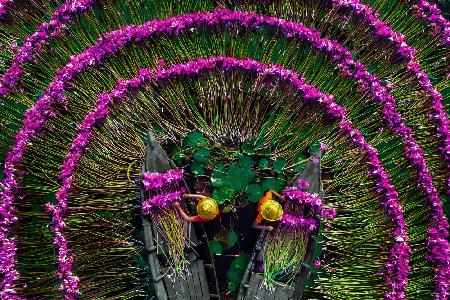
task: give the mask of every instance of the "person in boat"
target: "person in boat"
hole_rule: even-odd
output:
[[[253,223],[252,227],[256,229],[272,231],[273,227],[269,225],[261,225],[262,221],[265,220],[269,222],[274,222],[280,220],[283,214],[283,210],[281,204],[272,198],[274,196],[280,201],[285,201],[285,197],[272,190],[270,190],[260,199],[257,207],[258,215]]]
[[[197,216],[191,216],[187,215],[185,211],[183,210],[178,202],[175,203],[175,206],[179,212],[182,218],[187,222],[208,222],[213,220],[220,216],[220,212],[217,204],[215,200],[209,197],[203,195],[197,194],[183,194],[182,197],[185,198],[189,198],[193,199],[197,201]]]

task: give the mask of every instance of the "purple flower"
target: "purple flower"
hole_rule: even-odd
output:
[[[314,219],[310,218],[297,217],[289,214],[288,213],[284,213],[280,221],[283,225],[294,228],[306,230],[308,232],[313,232],[317,227],[317,223]]]
[[[147,214],[151,213],[155,209],[167,209],[171,207],[174,203],[180,201],[183,194],[188,191],[182,186],[179,190],[172,192],[164,192],[156,195],[143,201],[141,206],[142,214]]]
[[[146,191],[150,190],[159,189],[167,185],[178,185],[182,179],[183,175],[183,170],[178,170],[172,169],[164,173],[154,173],[144,172],[142,182]]]
[[[308,188],[309,187],[309,183],[305,180],[301,179],[298,179],[297,182],[297,188],[300,189],[304,190]]]
[[[321,267],[322,263],[322,261],[318,259],[315,259],[314,262],[314,267],[315,269],[319,269]]]

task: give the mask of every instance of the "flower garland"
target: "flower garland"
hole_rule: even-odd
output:
[[[443,17],[440,10],[436,4],[432,4],[424,0],[420,0],[417,4],[413,6],[416,9],[417,15],[421,19],[429,21],[434,30],[435,34],[439,34],[443,37],[443,42],[446,46],[450,46],[450,22],[446,20],[444,16]]]
[[[153,209],[165,209],[170,208],[173,204],[173,203],[177,202],[181,200],[181,196],[187,192],[187,190],[183,187],[181,187],[180,190],[173,192],[157,194],[157,195],[147,199],[146,200],[142,202],[142,206],[141,206],[143,215],[144,214],[150,214]]]
[[[403,244],[407,246],[403,248],[405,253],[397,252],[396,248],[391,252],[392,262],[395,257],[407,257],[397,263],[405,269],[409,269],[408,261],[409,249],[406,243],[406,223],[403,221],[402,210],[397,201],[397,194],[394,187],[388,182],[389,176],[384,170],[378,157],[378,152],[365,141],[361,133],[356,129],[352,129],[352,125],[349,121],[345,121],[345,110],[335,103],[333,98],[320,92],[314,87],[305,83],[304,78],[291,71],[276,65],[264,65],[256,61],[249,59],[242,60],[228,57],[215,57],[208,59],[200,59],[183,64],[173,66],[172,68],[159,70],[153,74],[149,69],[141,69],[138,77],[128,80],[120,80],[112,91],[108,94],[103,94],[99,95],[99,105],[90,113],[82,123],[89,122],[93,124],[99,122],[105,118],[108,111],[106,105],[111,104],[113,100],[122,101],[132,89],[135,89],[152,79],[156,81],[166,79],[172,76],[188,76],[220,67],[224,70],[232,68],[239,68],[245,71],[255,72],[263,76],[276,76],[283,80],[288,81],[304,94],[304,99],[318,101],[327,107],[328,113],[334,118],[341,121],[339,127],[350,136],[354,143],[369,154],[373,159],[372,164],[375,163],[370,171],[382,176],[381,181],[377,182],[378,192],[386,193],[386,200],[382,206],[397,225],[395,238],[396,244]],[[95,114],[92,112],[99,112],[104,110],[105,114],[101,113]],[[304,182],[299,182],[298,185],[305,186]],[[375,179],[379,179],[376,175]]]
[[[0,80],[0,95],[4,96],[10,93],[11,91],[19,81],[22,72],[21,65],[25,63],[33,60],[33,56],[37,53],[42,46],[47,43],[50,38],[57,37],[72,19],[73,15],[84,11],[90,7],[96,0],[69,0],[52,13],[49,22],[43,23],[39,26],[37,31],[30,36],[26,38],[22,46],[13,57],[11,65]],[[0,18],[2,14],[3,4],[2,2],[8,2],[8,0],[0,0]]]
[[[7,12],[6,8],[7,10],[8,5],[10,2],[10,0],[0,0],[0,19],[4,18],[5,17],[7,13]]]
[[[183,170],[172,169],[164,173],[160,173],[154,172],[155,173],[145,172],[143,176],[142,182],[146,191],[155,189],[159,189],[165,186],[173,184],[177,185],[181,182],[183,175]]]
[[[184,30],[201,26],[215,26],[236,21],[249,28],[258,28],[264,24],[277,27],[284,34],[289,37],[295,36],[303,38],[322,51],[332,54],[335,61],[343,61],[340,65],[341,72],[347,70],[349,76],[353,76],[350,70],[357,66],[361,81],[360,83],[372,86],[373,90],[383,91],[389,95],[384,88],[372,79],[379,79],[369,74],[365,69],[363,65],[352,60],[350,52],[335,42],[327,39],[321,39],[319,33],[303,26],[303,25],[271,17],[266,17],[251,13],[232,12],[224,8],[210,13],[194,13],[168,19],[163,21],[157,20],[151,21],[139,26],[129,25],[105,35],[99,39],[99,44],[90,47],[82,53],[71,58],[70,62],[58,72],[54,80],[33,107],[26,112],[24,120],[24,125],[16,136],[14,146],[8,153],[5,165],[5,177],[2,181],[9,186],[2,195],[6,210],[4,214],[8,215],[14,201],[15,194],[19,187],[18,181],[21,176],[15,173],[15,166],[19,164],[25,153],[27,143],[37,134],[48,120],[57,116],[53,103],[60,103],[65,105],[66,99],[63,93],[65,85],[77,74],[89,67],[98,64],[107,56],[121,49],[130,41],[139,41],[145,38],[163,33],[168,34],[178,34]],[[12,213],[4,225],[7,229],[14,222]],[[317,92],[308,91],[305,98],[317,98]],[[442,212],[442,206],[436,210]],[[337,110],[336,115],[341,114]],[[335,107],[330,107],[331,111]],[[9,228],[4,231],[9,232]]]

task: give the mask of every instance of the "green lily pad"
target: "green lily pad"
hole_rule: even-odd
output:
[[[227,177],[227,182],[232,189],[237,192],[244,190],[247,185],[247,181],[243,180],[244,178],[241,176],[231,176],[231,175]]]
[[[210,152],[208,149],[204,148],[201,148],[194,152],[194,154],[193,157],[195,161],[203,162],[207,162],[209,160],[210,156]]]
[[[236,291],[238,284],[238,282],[228,282],[228,290],[232,293],[234,293]]]
[[[226,186],[221,188],[213,190],[213,197],[215,201],[219,204],[223,204],[225,201],[230,200],[235,196],[235,191],[229,187]]]
[[[283,168],[286,166],[287,162],[287,160],[283,158],[278,158],[274,160],[273,165],[274,171],[278,173],[282,173],[283,172]]]
[[[223,248],[219,241],[214,240],[210,240],[209,243],[210,250],[213,255],[221,255],[223,250]]]
[[[262,190],[263,192],[267,192],[269,190],[273,190],[277,192],[279,192],[281,191],[281,187],[277,179],[273,178],[266,178],[262,183]]]
[[[231,267],[233,268],[240,269],[244,271],[245,271],[250,259],[249,255],[242,253],[231,262]]]
[[[230,176],[237,177],[241,176],[242,172],[242,170],[239,165],[238,163],[232,163],[228,168],[228,172]]]
[[[185,156],[185,155],[182,148],[178,146],[176,147],[174,148],[176,149],[174,149],[172,158],[175,160],[180,160],[186,157]]]
[[[227,180],[227,173],[225,169],[224,168],[223,164],[218,164],[212,173],[210,179],[212,186],[217,187],[221,187],[225,185]]]
[[[440,195],[440,200],[441,198],[442,203],[446,203],[447,202],[449,197],[446,195]]]
[[[254,160],[250,157],[246,156],[244,156],[239,160],[239,164],[242,169],[248,169],[252,168],[254,164]]]
[[[241,281],[241,277],[242,275],[239,269],[236,269],[232,268],[227,271],[227,277],[230,282],[236,282],[236,283]]]
[[[264,169],[268,168],[269,164],[269,160],[265,158],[262,158],[259,162],[259,166]]]
[[[234,157],[241,158],[245,156],[240,152],[233,152],[232,154]]]
[[[183,142],[192,147],[198,147],[207,143],[207,141],[206,139],[201,132],[197,131],[193,131],[189,133],[188,133]]]
[[[263,192],[260,185],[258,184],[251,184],[247,186],[248,201],[254,203],[258,202],[263,195]]]
[[[205,172],[203,163],[199,162],[194,162],[190,167],[191,172],[196,175],[203,175]]]

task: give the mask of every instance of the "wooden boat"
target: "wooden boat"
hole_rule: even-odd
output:
[[[295,276],[294,283],[290,287],[280,282],[274,282],[274,290],[269,292],[263,285],[263,277],[261,273],[256,272],[258,261],[262,256],[262,252],[266,243],[267,243],[270,232],[264,230],[261,232],[253,251],[241,284],[237,299],[242,300],[251,300],[255,299],[262,300],[282,300],[301,299],[312,261],[318,235],[319,229],[318,227],[308,238],[307,246],[300,271]],[[323,198],[321,179],[320,160],[317,164],[310,163],[304,168],[302,172],[293,179],[290,184],[294,184],[300,178],[305,180],[310,184],[306,191],[310,193],[317,193]],[[320,151],[318,154],[320,158]],[[321,219],[317,217],[318,221]]]
[[[189,263],[187,267],[189,276],[178,276],[175,280],[169,277],[168,269],[164,268],[165,260],[163,253],[167,248],[161,236],[149,217],[145,215],[142,219],[144,231],[145,245],[147,252],[150,271],[157,299],[195,300],[200,299],[220,299],[219,290],[213,261],[209,247],[207,236],[201,223],[193,223],[189,235],[189,243],[194,247],[195,251],[187,249],[186,253]],[[146,151],[145,162],[142,172],[158,172],[163,173],[170,169],[175,168],[175,164],[169,159],[151,132],[149,132],[148,139],[146,143]],[[141,199],[144,199],[145,194],[143,189],[141,189]],[[190,210],[196,209],[190,206]]]

